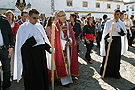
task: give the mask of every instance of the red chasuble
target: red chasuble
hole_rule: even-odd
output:
[[[61,30],[63,30],[64,35],[64,39],[67,40],[68,40],[67,30],[69,29],[69,32],[72,39],[72,49],[70,46],[70,69],[72,76],[79,76],[79,69],[78,60],[77,45],[75,39],[74,33],[72,27],[70,23],[68,23],[68,27],[66,23],[65,24],[64,28],[62,25],[62,21],[61,23],[60,21],[56,23],[55,32],[55,36],[54,45],[55,51],[54,58],[56,70],[55,71],[55,80],[59,78],[67,77],[68,75],[68,73],[67,68],[68,68],[66,63],[67,59],[67,53],[64,52],[66,52],[66,48],[65,50],[62,50],[61,39]],[[49,79],[50,77],[51,73],[49,69]]]

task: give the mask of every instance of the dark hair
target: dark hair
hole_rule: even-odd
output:
[[[89,25],[89,20],[93,17],[89,16],[88,16],[86,20],[86,24]]]
[[[75,14],[70,14],[70,17],[71,15],[74,19],[75,22],[77,17]]]
[[[120,11],[120,15],[123,15],[125,13],[121,12]]]
[[[89,13],[85,16],[91,16],[91,13]]]
[[[39,14],[39,11],[36,9],[31,9],[29,12],[29,16],[30,16],[34,14]]]
[[[121,11],[119,9],[115,9],[114,12],[117,13]]]
[[[44,16],[46,15],[44,14],[40,14]]]
[[[85,19],[85,16],[83,16],[81,17]]]
[[[101,20],[102,20],[102,18],[98,19]]]
[[[126,11],[124,10],[121,12],[126,13]]]
[[[103,19],[106,19],[108,17],[105,13],[105,15],[103,15]]]
[[[40,21],[40,24],[43,25],[43,23],[44,22]]]
[[[48,26],[52,25],[52,21],[56,18],[51,16],[47,19],[47,22],[45,28],[45,30]]]
[[[130,17],[130,19],[133,19],[135,17]]]
[[[134,15],[131,15],[131,17],[134,17]]]
[[[5,15],[7,16],[10,12],[12,15],[12,22],[16,21],[15,20],[15,17],[13,12],[11,10],[7,10],[9,11],[6,11]]]
[[[78,12],[74,12],[74,14],[80,14]]]
[[[28,12],[26,11],[22,11],[21,14],[22,17],[23,15],[23,13],[28,14]]]

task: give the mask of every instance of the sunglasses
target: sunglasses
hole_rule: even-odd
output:
[[[62,16],[58,15],[59,17],[63,17],[67,15],[65,14],[61,15]]]
[[[35,17],[31,17],[34,19],[39,19],[39,17],[37,18]]]
[[[14,16],[12,15],[6,15],[9,16]]]
[[[116,15],[121,15],[119,14],[113,14]]]

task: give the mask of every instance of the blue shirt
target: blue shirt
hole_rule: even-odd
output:
[[[101,29],[101,23],[99,23],[97,28],[97,32],[99,32]]]

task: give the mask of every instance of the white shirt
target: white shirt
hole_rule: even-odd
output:
[[[43,22],[43,26],[45,23],[45,18],[43,21],[41,18],[41,21]]]
[[[126,33],[126,29],[124,23],[120,20],[117,22],[116,22],[112,19],[108,21],[105,23],[105,25],[104,30],[102,36],[102,38],[100,44],[100,55],[102,56],[106,56],[105,47],[105,39],[104,41],[105,36],[109,33],[110,34],[113,21],[114,23],[114,27],[112,36],[120,36],[118,33],[120,30],[120,28],[122,28],[124,32],[125,33]],[[122,42],[121,45],[122,43],[121,48],[122,46],[121,50],[121,54],[127,54],[128,43],[127,42],[127,36],[125,35],[126,36],[121,36],[121,42]]]
[[[29,37],[34,36],[34,37],[37,42],[37,44],[35,45],[41,44],[46,42],[47,43],[51,46],[51,45],[48,39],[44,29],[41,25],[41,24],[38,23],[34,25],[29,22],[26,22],[20,26],[17,32],[16,40],[15,51],[14,66],[14,73],[13,80],[16,80],[16,78],[18,83],[21,78],[22,70],[22,63],[21,48],[22,46]],[[41,37],[41,34],[43,38],[44,36],[44,41],[41,40],[43,39],[37,37]]]
[[[129,26],[133,26],[133,22],[129,19],[128,19],[124,21],[124,24]],[[130,31],[130,27],[125,26],[127,30],[128,28]]]
[[[114,21],[114,26],[112,36],[121,36],[117,33],[120,32],[120,28],[121,28],[119,24],[120,24],[119,21],[117,22]]]
[[[35,25],[33,25],[32,30],[31,30],[29,35],[28,38],[32,37],[33,35],[37,43],[37,44],[33,46],[36,46],[41,44],[45,44],[45,40],[44,42],[43,37],[41,33],[38,29],[33,26]],[[30,24],[32,25],[33,24],[29,23]]]
[[[2,35],[1,30],[0,28],[0,46],[3,46],[4,44]]]

